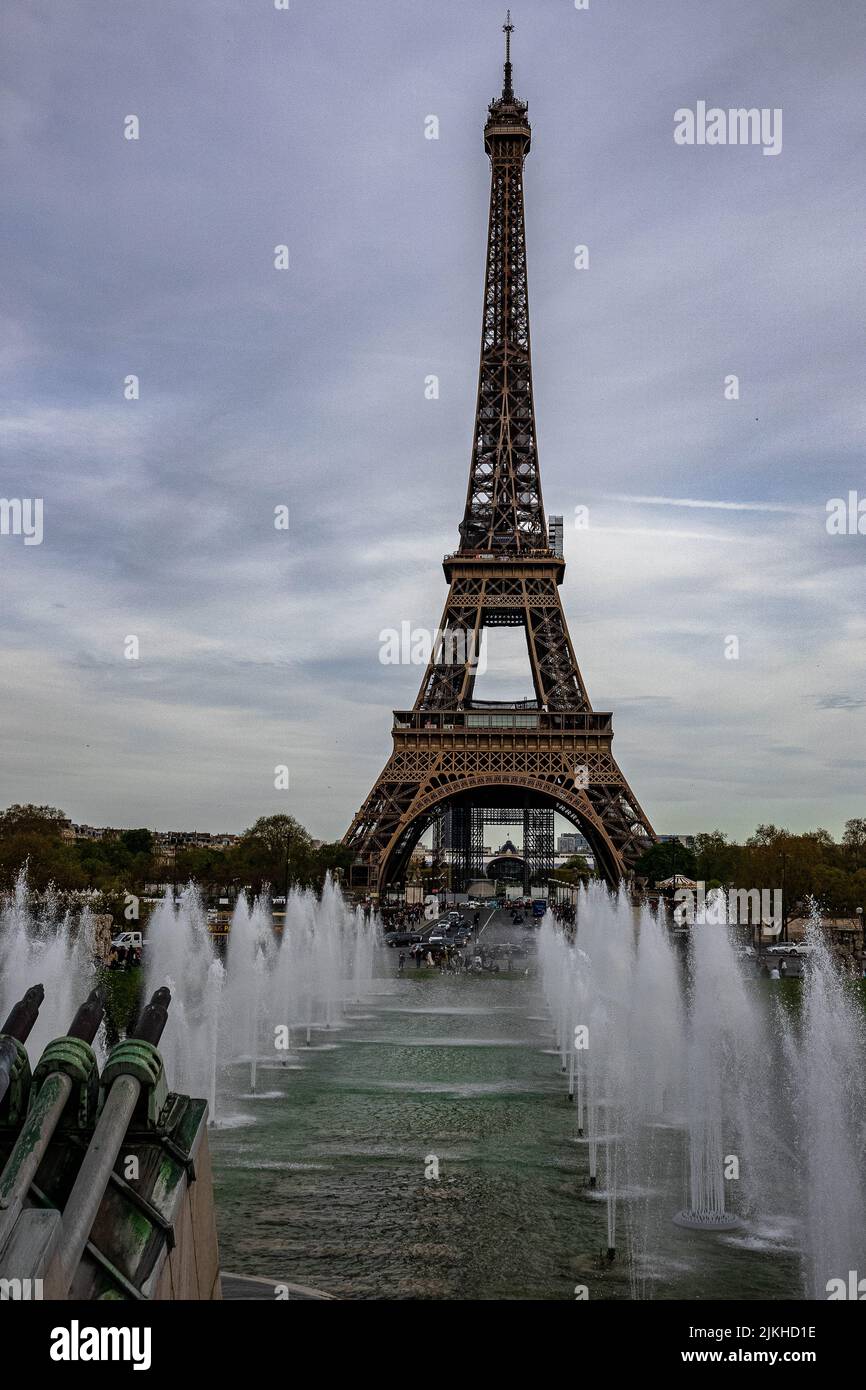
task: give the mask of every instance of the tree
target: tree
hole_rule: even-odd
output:
[[[581,854],[576,854],[569,857],[563,864],[553,871],[553,877],[562,881],[573,884],[579,884],[594,876],[586,858]]]
[[[0,813],[0,839],[16,834],[33,833],[59,837],[61,827],[69,821],[64,812],[56,808],[45,805],[39,806],[32,804],[13,804]]]
[[[254,841],[263,846],[273,855],[293,854],[300,851],[307,852],[312,849],[312,839],[309,834],[294,817],[287,814],[279,814],[260,818],[246,831],[242,839],[249,842]]]
[[[745,843],[750,846],[771,844],[777,841],[780,836],[784,836],[787,832],[780,830],[775,826],[771,824],[760,824],[756,829],[754,833]]]
[[[641,857],[635,866],[637,874],[647,878],[654,884],[676,874],[694,879],[696,875],[696,856],[692,849],[678,841],[661,841],[654,844]]]
[[[234,871],[225,850],[214,847],[193,845],[182,849],[178,849],[174,858],[173,879],[175,883],[184,883],[194,881],[214,887],[228,886],[234,879]]]
[[[311,837],[295,818],[285,813],[260,818],[246,831],[230,854],[233,868],[241,883],[250,883],[258,892],[267,884],[282,890],[293,883],[310,884],[315,878],[314,846]]]
[[[322,844],[315,852],[315,862],[318,875],[323,879],[326,872],[330,872],[333,876],[337,870],[345,878],[354,860],[355,851],[344,846],[340,841],[328,844]]]
[[[708,833],[699,833],[694,838],[696,865],[694,877],[709,886],[734,884],[738,876],[737,870],[741,855],[740,846],[729,843],[726,835],[718,830]]]
[[[821,865],[815,872],[812,888],[815,898],[823,910],[833,917],[841,917],[852,915],[858,903],[857,895],[859,886],[854,876],[840,869]]]
[[[0,813],[0,887],[11,888],[23,865],[27,865],[29,885],[40,891],[53,882],[59,889],[86,887],[86,876],[82,871],[73,845],[62,837],[61,830],[68,818],[55,807],[15,804]]]
[[[145,828],[127,830],[121,833],[120,839],[132,855],[146,854],[151,855],[154,849],[154,837],[152,832]]]
[[[846,821],[845,827],[842,838],[842,844],[854,865],[855,869],[859,869],[866,858],[866,818],[853,818]]]

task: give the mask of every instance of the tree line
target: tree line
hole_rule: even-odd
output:
[[[291,815],[262,816],[230,847],[192,846],[181,848],[168,860],[160,850],[150,829],[129,829],[112,838],[73,840],[62,833],[67,816],[55,807],[15,804],[0,813],[0,891],[9,891],[26,863],[29,888],[42,893],[51,885],[62,893],[94,889],[110,897],[131,893],[140,895],[147,884],[196,882],[211,892],[233,892],[246,887],[257,893],[269,886],[276,895],[289,886],[320,887],[327,871],[347,870],[353,855],[339,843],[315,845],[312,836]]]
[[[71,840],[61,832],[68,817],[55,807],[15,804],[0,813],[0,891],[9,891],[26,862],[30,889],[43,892],[52,884],[60,893],[95,889],[110,897],[142,893],[147,884],[170,882],[179,886],[193,880],[209,893],[234,893],[243,888],[280,894],[293,885],[320,888],[328,871],[347,874],[353,855],[340,842],[315,845],[310,834],[294,817],[284,814],[259,818],[231,847],[199,846],[182,847],[168,861],[159,851],[152,832],[146,828],[124,830],[116,837],[97,840]],[[866,818],[849,819],[838,842],[824,829],[795,834],[772,825],[761,825],[741,844],[717,830],[678,841],[656,842],[638,862],[637,873],[652,885],[677,874],[706,883],[706,887],[783,888],[790,911],[814,897],[825,912],[838,916],[852,915],[858,906],[866,907]],[[574,883],[590,872],[582,856],[574,856],[556,875]]]
[[[687,837],[687,842],[669,841],[655,843],[637,863],[637,872],[654,885],[676,874],[705,883],[708,888],[783,889],[789,912],[807,905],[810,896],[831,916],[850,916],[866,904],[866,818],[848,819],[839,842],[824,828],[797,835],[771,824],[761,825],[742,844],[731,840],[719,830]]]

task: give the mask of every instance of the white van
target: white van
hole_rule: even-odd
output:
[[[143,934],[139,931],[126,931],[119,934],[116,938],[111,941],[111,948],[116,949],[122,947],[126,948],[131,947],[141,949],[144,943]]]

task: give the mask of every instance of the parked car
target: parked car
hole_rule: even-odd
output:
[[[125,948],[133,947],[135,949],[142,949],[144,942],[143,934],[139,931],[124,931],[111,941],[111,945],[112,949]]]
[[[394,931],[384,934],[384,940],[385,944],[390,947],[401,947],[418,943],[423,939],[418,932]]]

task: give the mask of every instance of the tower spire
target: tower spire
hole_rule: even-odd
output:
[[[507,101],[514,101],[514,92],[512,82],[512,70],[510,46],[511,35],[514,31],[514,26],[511,21],[510,8],[507,12],[507,18],[503,30],[506,36],[506,54],[504,72],[503,99]]]

